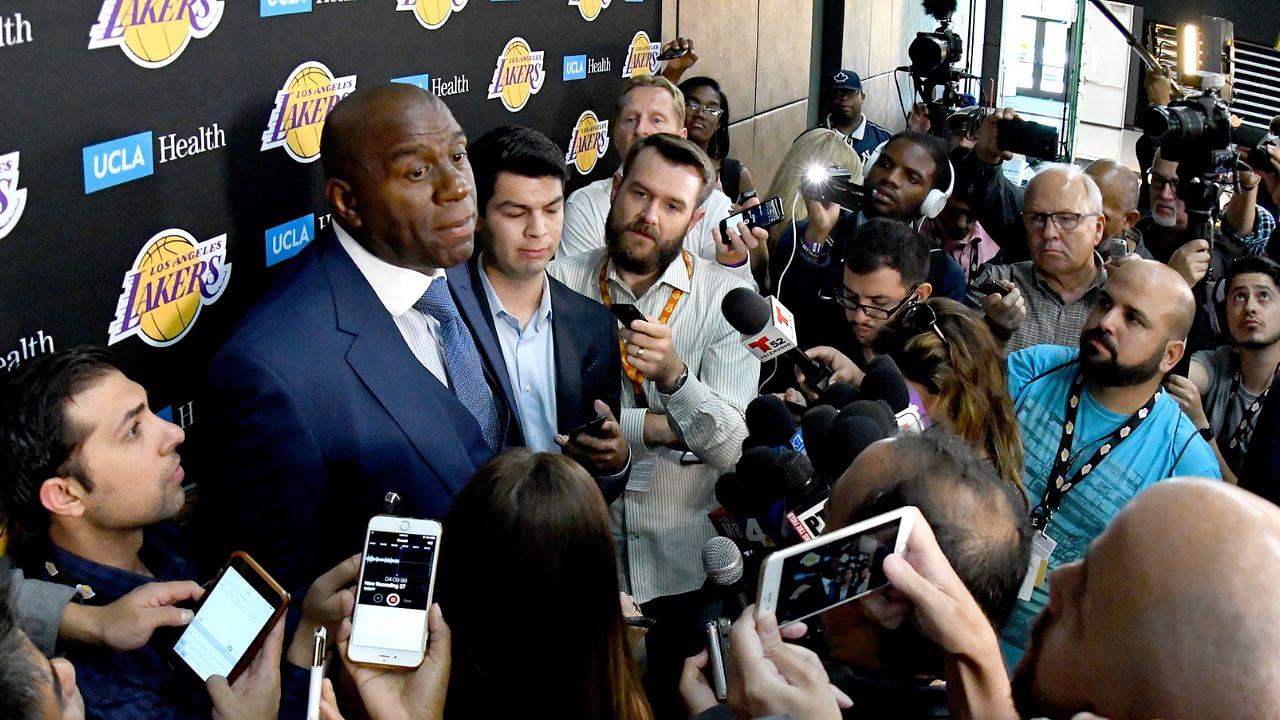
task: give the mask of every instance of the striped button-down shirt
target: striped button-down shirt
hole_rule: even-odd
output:
[[[654,463],[652,484],[648,491],[628,491],[612,506],[615,536],[620,554],[620,572],[629,591],[639,601],[695,590],[705,579],[700,558],[701,546],[716,533],[706,515],[715,507],[714,486],[718,477],[738,460],[746,433],[744,408],[756,396],[760,365],[741,344],[741,335],[726,322],[719,307],[728,290],[748,284],[703,259],[694,257],[692,279],[680,259],[673,261],[650,289],[637,298],[609,265],[606,282],[613,302],[635,304],[646,317],[656,321],[674,288],[686,292],[669,320],[675,350],[690,372],[683,386],[670,396],[660,393],[651,381],[644,382],[644,394],[649,410],[666,415],[675,432],[704,463],[681,465],[679,452],[666,448],[647,448],[643,441],[645,408],[638,406],[629,380],[623,375],[621,428],[632,449],[633,482],[637,467],[651,457]],[[572,289],[592,299],[601,300],[599,277],[607,252],[602,248],[551,264],[548,272]]]
[[[1045,344],[1078,347],[1081,332],[1098,293],[1107,280],[1107,273],[1100,256],[1095,253],[1094,260],[1098,273],[1089,288],[1075,302],[1065,303],[1030,260],[1006,265],[986,265],[970,281],[967,299],[972,306],[981,309],[980,301],[985,294],[979,289],[982,284],[991,279],[1013,282],[1023,295],[1027,313],[1023,322],[1006,344],[1006,352],[1010,353],[1031,346]]]

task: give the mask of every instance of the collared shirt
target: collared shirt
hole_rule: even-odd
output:
[[[611,205],[612,184],[616,175],[588,184],[570,194],[565,203],[563,236],[556,258],[563,261],[589,251],[605,247],[605,226]],[[689,230],[684,239],[684,247],[695,255],[706,259],[716,265],[716,242],[711,230],[732,213],[731,201],[720,189],[713,189],[700,208],[705,212],[704,217]],[[738,268],[723,267],[730,273],[754,284],[749,262]]]
[[[1241,384],[1232,394],[1234,374],[1240,370],[1240,352],[1232,346],[1223,346],[1216,349],[1195,352],[1191,361],[1201,366],[1207,375],[1208,385],[1202,396],[1203,409],[1212,428],[1219,447],[1233,472],[1240,473],[1241,462],[1246,454],[1256,425],[1256,417],[1241,435],[1238,450],[1229,451],[1229,444],[1248,408],[1258,398]]]
[[[479,260],[479,276],[486,295],[507,370],[515,391],[517,410],[527,447],[537,452],[558,452],[560,448],[554,441],[557,430],[556,375],[550,285],[544,274],[540,304],[526,325],[521,327],[519,319],[507,311],[485,272],[483,254]]]
[[[726,322],[719,307],[727,291],[747,284],[710,262],[694,257],[692,279],[680,258],[672,262],[650,289],[637,298],[610,263],[606,279],[613,302],[635,304],[648,319],[658,319],[674,288],[685,292],[669,320],[676,352],[688,368],[688,379],[673,395],[663,395],[648,379],[643,386],[648,409],[667,416],[676,433],[704,463],[682,465],[679,452],[666,448],[647,448],[643,442],[645,408],[638,406],[629,380],[622,375],[620,426],[632,449],[632,479],[645,461],[653,460],[652,485],[648,492],[629,490],[611,506],[624,583],[639,602],[694,590],[705,581],[700,555],[704,542],[716,534],[706,514],[716,507],[714,484],[738,460],[746,433],[744,414],[747,403],[756,396],[760,365],[741,344],[741,335]],[[599,276],[608,253],[603,248],[551,264],[549,273],[582,295],[601,302]]]
[[[875,149],[893,136],[886,129],[869,120],[864,113],[860,124],[849,133],[844,135],[846,142],[859,156],[860,160],[865,164]],[[823,127],[838,132],[831,121],[829,113],[824,120]]]
[[[986,295],[978,288],[986,281],[992,279],[1012,281],[1022,293],[1026,306],[1026,318],[1006,344],[1007,354],[1034,345],[1048,344],[1077,347],[1081,333],[1098,292],[1106,282],[1107,274],[1100,257],[1095,253],[1094,260],[1097,274],[1087,290],[1072,303],[1065,303],[1057,291],[1053,289],[1030,260],[1007,265],[987,265],[970,281],[968,299],[971,306],[980,307],[980,299]]]
[[[927,239],[939,243],[944,251],[954,259],[964,273],[966,282],[970,280],[970,268],[974,266],[974,256],[976,252],[978,268],[992,261],[1000,253],[1000,248],[978,221],[971,222],[969,234],[961,240],[953,240],[938,228],[934,221],[927,221],[921,224],[921,232]]]
[[[66,656],[75,665],[78,685],[84,697],[87,717],[115,720],[151,720],[157,718],[209,718],[210,704],[206,693],[197,692],[168,665],[165,633],[153,636],[148,644],[137,650],[121,653],[99,646],[75,644],[66,646]],[[196,575],[181,551],[179,529],[172,523],[166,522],[146,527],[139,557],[154,577],[148,577],[98,563],[73,554],[46,540],[40,540],[26,557],[27,576],[77,588],[72,602],[95,606],[107,605],[140,586],[155,581],[194,580]],[[175,636],[168,636],[168,643],[172,643]]]
[[[390,315],[409,348],[420,363],[438,379],[445,387],[449,387],[448,375],[445,368],[441,344],[439,322],[429,315],[418,310],[414,306],[434,281],[446,282],[445,269],[437,269],[430,275],[389,263],[377,257],[358,243],[342,226],[335,222],[333,226],[340,244],[350,257]]]

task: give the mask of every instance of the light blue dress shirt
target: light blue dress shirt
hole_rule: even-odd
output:
[[[560,448],[554,441],[557,429],[556,377],[550,284],[544,279],[541,301],[528,324],[522,328],[518,319],[507,311],[487,277],[482,256],[479,275],[485,292],[508,373],[515,392],[519,420],[528,449],[540,452],[559,452]]]

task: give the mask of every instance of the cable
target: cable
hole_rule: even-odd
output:
[[[902,70],[898,69],[894,71],[894,78],[896,93],[899,101],[900,107],[903,113],[904,123],[909,122],[909,116],[902,98],[901,86],[898,81],[898,74],[896,74]],[[915,90],[913,84],[913,103]]]
[[[789,213],[791,220],[792,246],[788,260],[779,275],[777,283],[774,289],[774,296],[780,299],[782,295],[782,282],[793,262],[801,239],[797,233],[796,208],[802,194],[798,186],[791,204]],[[778,365],[776,357],[772,362],[772,368],[768,376],[758,383],[758,390],[766,385],[776,374]],[[803,176],[800,182],[804,182]]]

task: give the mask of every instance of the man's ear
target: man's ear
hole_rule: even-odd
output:
[[[1137,223],[1141,220],[1142,216],[1140,212],[1136,209],[1128,212],[1124,215],[1126,229],[1130,229],[1136,226]]]
[[[360,228],[361,224],[356,198],[350,184],[339,178],[331,177],[326,180],[324,190],[325,195],[332,208],[335,219],[341,219],[344,226],[351,228]]]
[[[918,287],[915,294],[919,301],[923,301],[929,299],[932,294],[932,285],[928,282],[923,282]]]
[[[1186,340],[1171,340],[1166,342],[1166,346],[1159,366],[1162,373],[1167,373],[1175,367],[1181,360],[1186,350]]]
[[[695,209],[686,228],[685,233],[690,232],[693,227],[705,217],[705,210],[700,207]]]
[[[676,134],[680,137],[687,139],[688,135],[686,126],[681,126]]]
[[[1100,214],[1092,218],[1095,224],[1095,248],[1101,244],[1106,238],[1106,219],[1105,215]]]
[[[616,173],[610,177],[612,181],[610,195],[611,202],[615,200],[620,188],[622,181],[622,175]]]
[[[74,478],[58,476],[46,479],[41,485],[39,491],[39,496],[42,506],[53,515],[72,517],[82,516],[85,511],[83,498],[87,494],[82,484]]]

